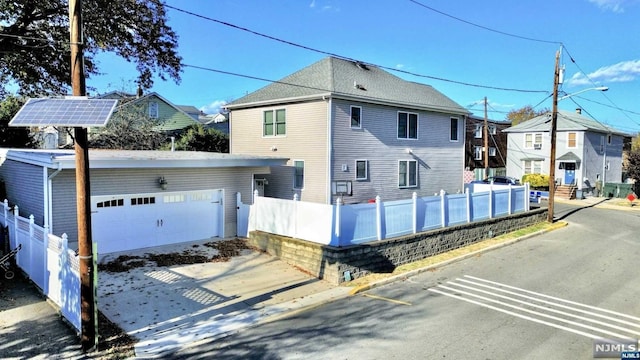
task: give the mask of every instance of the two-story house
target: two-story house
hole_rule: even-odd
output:
[[[557,116],[555,177],[556,185],[573,185],[582,190],[589,191],[606,182],[620,182],[622,175],[622,153],[625,134],[582,115],[581,110],[577,108],[576,112],[559,111]],[[551,113],[547,113],[504,130],[508,135],[507,175],[521,179],[523,175],[533,173],[549,175],[550,157],[550,141]]]
[[[469,116],[466,123],[465,150],[466,148],[465,167],[469,174],[468,181],[475,180],[481,180],[486,177],[500,175],[506,175],[507,143],[507,134],[501,131],[511,126],[511,121],[500,121],[487,119],[486,143],[489,144],[485,150],[485,138],[484,119],[476,116]],[[488,173],[485,175],[485,162],[488,158]]]
[[[254,174],[256,189],[266,196],[292,198],[296,193],[301,200],[323,203],[334,203],[339,196],[346,203],[357,203],[369,201],[378,195],[384,200],[410,198],[414,191],[423,196],[441,191],[455,192],[463,190],[465,118],[468,114],[467,110],[429,85],[404,80],[372,65],[332,57],[328,57],[226,105],[230,113],[230,148],[232,154],[273,155],[290,158],[287,166],[273,167],[270,174]]]

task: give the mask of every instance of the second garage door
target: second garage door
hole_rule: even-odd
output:
[[[129,250],[199,240],[220,236],[224,233],[223,224],[223,190],[216,189],[199,191],[99,196],[91,196],[92,224],[92,238],[97,245],[99,255]]]

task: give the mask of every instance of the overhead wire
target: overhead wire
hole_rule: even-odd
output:
[[[329,56],[373,66],[383,69],[413,76],[462,85],[472,87],[483,88],[493,90],[528,93],[547,93],[547,90],[535,90],[511,88],[477,84],[428,75],[416,73],[400,69],[359,60],[339,54],[318,49],[296,43],[273,36],[269,35],[227,22],[176,7],[165,3],[165,7],[182,13],[216,23],[239,30],[243,31],[278,42],[310,51]]]

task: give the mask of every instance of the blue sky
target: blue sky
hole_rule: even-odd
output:
[[[559,102],[559,109],[573,111],[579,106],[584,109],[583,113],[625,132],[637,134],[640,130],[640,5],[640,0],[530,0],[508,1],[501,0],[467,1],[433,0],[283,0],[279,1],[247,0],[167,0],[168,5],[233,25],[225,25],[168,8],[169,23],[179,36],[179,51],[185,64],[270,80],[278,80],[327,56],[324,52],[425,76],[417,76],[390,71],[401,78],[431,85],[478,116],[483,116],[482,99],[487,96],[489,104],[489,119],[503,120],[508,111],[527,105],[550,108],[555,55],[564,43],[561,60],[565,70],[561,94],[571,94],[596,86],[608,86],[608,92],[587,91]],[[220,105],[265,86],[269,82],[186,67],[180,84],[158,79],[152,89],[177,105],[193,105],[209,113],[215,112]],[[102,75],[87,80],[87,84],[101,94],[114,90],[135,91],[135,67],[111,54],[104,54],[97,57]],[[243,28],[320,51],[313,51],[256,35],[236,28]]]

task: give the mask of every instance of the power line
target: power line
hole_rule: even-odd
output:
[[[494,29],[481,25],[468,21],[446,13],[424,4],[415,0],[408,0],[417,5],[429,10],[463,23],[483,29],[492,32],[507,36],[525,40],[544,43],[555,44],[562,44],[561,42],[548,40],[538,39],[528,37],[510,33]]]
[[[274,80],[248,75],[216,69],[200,66],[187,64],[183,64],[184,67],[186,67],[227,75],[245,78],[267,82],[281,84],[285,85],[298,87],[330,93],[336,94],[337,95],[350,96],[350,94],[335,91],[328,89],[310,86],[287,82],[279,80]],[[450,110],[461,110],[457,107],[444,106],[439,105],[433,107],[444,110],[452,109]],[[385,100],[387,99],[377,97],[367,96],[366,99],[375,100]]]
[[[209,21],[213,22],[262,37],[291,46],[326,55],[354,62],[357,62],[387,70],[401,73],[413,76],[446,82],[472,87],[482,88],[494,90],[529,93],[548,93],[548,90],[533,90],[510,88],[476,84],[428,75],[421,74],[399,69],[362,61],[349,57],[321,50],[282,39],[233,24],[173,6],[166,4],[162,4],[167,8],[192,16]]]

